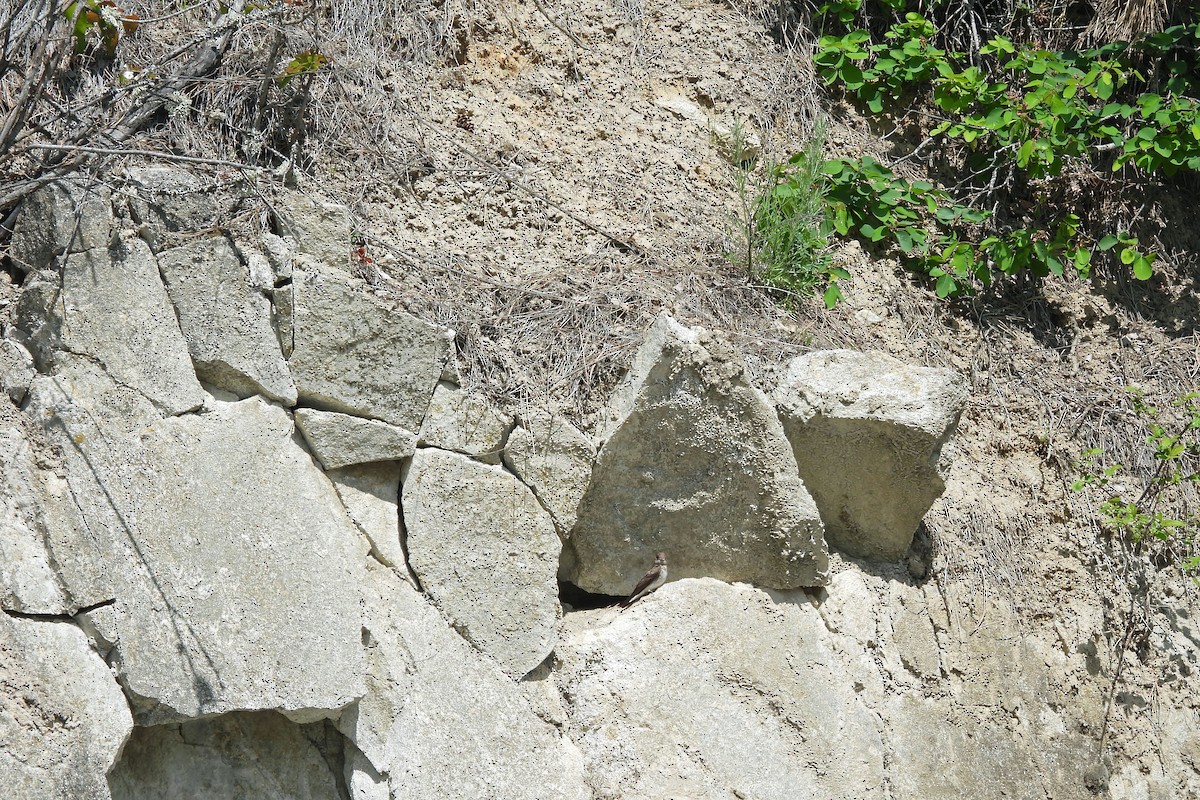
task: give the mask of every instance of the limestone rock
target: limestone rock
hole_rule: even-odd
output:
[[[350,518],[370,542],[373,555],[385,565],[405,570],[406,560],[400,536],[399,505],[401,466],[397,461],[379,461],[328,470],[326,474],[333,484]]]
[[[452,384],[440,382],[435,389],[420,432],[420,442],[426,445],[469,455],[487,463],[499,464],[506,437],[513,426],[513,416],[501,412],[481,398],[470,395]]]
[[[89,184],[81,181],[66,179],[49,184],[39,189],[24,200],[16,217],[9,251],[15,265],[24,273],[32,273],[51,267],[55,257],[63,253],[78,253],[97,248],[107,248],[112,238],[113,217],[109,190],[101,184]]]
[[[1016,736],[1007,725],[984,721],[954,719],[951,711],[919,696],[905,694],[889,698],[881,710],[889,724],[890,776],[895,797],[907,800],[946,800],[974,796],[1004,797],[1019,800],[1039,800],[1044,797],[1085,799],[1096,796],[1085,787],[1085,771],[1095,760],[1095,742],[1076,733],[1061,730],[1061,720],[1052,720],[1056,714],[1048,709],[1045,717],[1057,730],[1026,730]]]
[[[38,466],[18,413],[0,403],[0,608],[31,614],[64,614],[72,610],[54,569],[52,556],[46,545],[49,522],[41,499],[43,474]]]
[[[619,614],[606,610],[570,614],[558,654],[560,687],[571,703],[570,733],[584,754],[588,779],[597,799],[681,797],[778,799],[881,796],[884,791],[884,756],[881,723],[842,675],[842,663],[816,611],[806,604],[774,603],[766,593],[743,584],[727,585],[711,579],[693,579],[667,584],[653,598]]]
[[[963,378],[949,370],[909,366],[886,354],[836,350],[811,353],[793,360],[773,396],[803,477],[820,510],[829,544],[855,557],[893,561],[903,557],[923,516],[945,489],[944,477],[948,464],[943,449],[953,434],[968,395]]]
[[[36,373],[32,356],[25,347],[15,340],[6,337],[0,340],[0,393],[6,394],[15,403],[20,403],[24,398],[29,385]]]
[[[193,370],[186,343],[161,280],[155,259],[143,241],[128,238],[120,250],[94,249],[67,257],[61,287],[54,272],[41,272],[24,291],[18,307],[17,327],[29,334],[31,350],[43,373],[61,371],[65,362],[86,359],[100,365],[118,383],[142,394],[165,414],[178,414],[201,406],[204,394]]]
[[[198,376],[203,381],[244,398],[258,393],[287,405],[295,405],[297,393],[271,323],[271,301],[251,286],[247,269],[225,237],[218,236],[194,241],[158,254],[159,264]]]
[[[391,787],[391,797],[529,800],[583,800],[592,796],[583,782],[583,763],[574,745],[529,710],[520,687],[454,633],[421,595],[384,567],[369,564],[364,636],[369,666],[366,696],[344,713],[339,726]]]
[[[520,415],[519,422],[509,436],[504,451],[504,463],[532,490],[553,518],[561,535],[568,535],[576,523],[578,507],[589,483],[596,452],[593,443],[564,418],[543,411]]]
[[[348,265],[352,230],[352,217],[346,206],[321,200],[298,192],[290,192],[276,200],[276,220],[280,233],[299,253],[310,256],[331,267],[343,268]]]
[[[62,579],[77,602],[115,601],[86,619],[115,647],[110,657],[143,725],[235,710],[276,709],[300,721],[331,715],[361,694],[363,665],[360,647],[358,538],[331,486],[294,439],[292,424],[285,411],[257,397],[233,404],[214,401],[207,413],[155,421],[130,431],[89,427],[95,415],[67,404],[36,380],[33,410],[64,447],[71,496],[78,501],[87,524],[83,531],[62,525],[51,542]]]
[[[0,613],[0,783],[8,800],[108,800],[110,796],[106,776],[134,725],[125,698],[104,661],[92,649],[83,631],[68,622],[13,618]]]
[[[652,563],[655,551],[666,551],[672,578],[706,576],[782,589],[823,584],[827,578],[827,559],[818,512],[797,473],[790,445],[766,396],[749,384],[741,358],[725,343],[699,329],[687,329],[665,315],[653,325],[625,381],[610,403],[605,428],[606,436],[564,555],[563,578],[586,590],[610,594],[625,594]]]
[[[561,545],[548,514],[540,507],[530,490],[501,468],[482,464],[461,455],[433,449],[421,449],[416,452],[404,481],[402,500],[409,562],[429,596],[468,640],[496,659],[509,675],[520,678],[542,662],[554,647],[559,610],[556,576]]]
[[[401,312],[391,310],[379,300],[361,291],[361,283],[343,271],[310,263],[302,270],[298,265],[294,272],[293,349],[289,363],[302,402],[334,411],[379,419],[409,430],[419,430],[432,394],[450,352],[451,340],[446,331]]]
[[[346,747],[347,752],[345,760],[345,778],[350,800],[392,800],[386,777],[379,774],[369,760],[351,743],[347,742]]]
[[[219,221],[219,204],[211,187],[206,187],[199,177],[189,172],[168,167],[153,166],[129,169],[126,192],[130,197],[130,208],[133,218],[141,224],[143,236],[156,252],[168,243],[169,234],[213,228]]]
[[[348,465],[408,458],[415,451],[417,436],[409,431],[380,421],[337,413],[305,408],[295,410],[295,421],[314,454],[327,469],[336,469]]]
[[[271,711],[229,713],[215,718],[136,729],[110,779],[113,800],[209,800],[243,798],[259,800],[333,800],[339,797],[335,773],[314,740],[319,740],[323,723],[299,725]]]
[[[278,337],[281,350],[285,358],[290,358],[294,351],[295,343],[294,313],[295,305],[295,294],[293,285],[290,283],[272,290],[268,293],[272,303],[272,323]]]

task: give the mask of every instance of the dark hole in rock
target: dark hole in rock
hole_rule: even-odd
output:
[[[580,588],[569,582],[559,581],[559,598],[566,610],[588,610],[606,607],[615,605],[625,599],[624,596],[593,593]]]
[[[328,720],[299,724],[274,711],[246,711],[181,723],[135,728],[107,779],[113,800],[175,800],[285,800],[349,800],[344,763],[345,739]]]

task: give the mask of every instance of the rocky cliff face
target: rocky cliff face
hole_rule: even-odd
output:
[[[1147,743],[1159,760],[1101,758],[1112,667],[1095,648],[1100,610],[1083,606],[1052,634],[1030,628],[1000,599],[975,615],[932,574],[921,520],[951,479],[949,448],[968,393],[960,375],[845,350],[798,357],[775,386],[756,387],[735,347],[720,335],[659,318],[590,436],[548,411],[508,414],[458,387],[453,333],[403,313],[334,261],[350,244],[333,205],[314,223],[310,198],[294,197],[287,238],[251,239],[212,232],[186,175],[157,173],[155,186],[180,186],[168,208],[149,191],[118,197],[82,182],[47,187],[19,217],[12,255],[28,272],[4,330],[0,443],[0,781],[14,798],[287,798],[298,800],[412,798],[1029,798],[1198,796],[1200,748],[1194,709],[1164,701]],[[625,611],[614,607],[661,551],[667,555],[669,582]],[[1200,647],[1183,612],[1175,612],[1163,637],[1187,665]],[[66,224],[82,207],[86,225]],[[560,603],[560,585],[578,606]]]

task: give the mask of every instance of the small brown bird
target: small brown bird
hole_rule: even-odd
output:
[[[668,575],[665,553],[659,551],[656,555],[654,566],[642,577],[633,590],[629,597],[620,604],[621,611],[646,595],[656,590],[664,584]]]

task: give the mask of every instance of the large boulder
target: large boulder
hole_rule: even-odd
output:
[[[227,238],[219,236],[196,240],[160,253],[158,262],[198,376],[204,382],[242,397],[259,394],[287,405],[295,405],[297,392],[271,322],[271,301],[260,291],[252,287],[249,272]]]
[[[442,381],[435,389],[420,432],[420,443],[431,447],[463,453],[488,463],[499,464],[506,437],[513,426],[513,416],[499,411],[482,398],[469,394],[454,384]]]
[[[944,490],[948,460],[945,447],[953,435],[968,395],[964,379],[950,370],[910,366],[886,354],[836,350],[811,353],[792,360],[773,397],[794,451],[800,474],[819,507],[829,544],[854,557],[894,561],[904,556],[925,513]]]
[[[306,408],[295,410],[295,421],[313,453],[326,469],[334,469],[355,464],[404,459],[410,457],[415,450],[417,437],[414,433],[383,422],[339,413]]]
[[[625,381],[610,403],[603,432],[606,437],[564,553],[563,578],[586,590],[610,594],[625,594],[652,563],[656,551],[666,551],[672,578],[707,576],[783,589],[824,584],[827,578],[827,558],[818,511],[798,474],[793,453],[768,398],[749,383],[741,357],[727,343],[699,329],[688,329],[664,315],[651,328]]]
[[[302,268],[298,264],[293,273],[291,324],[292,351],[289,362],[302,404],[380,420],[414,431],[419,430],[433,392],[451,352],[452,335],[447,331],[391,308],[362,290],[362,283],[344,271],[309,262]]]
[[[576,525],[578,508],[589,483],[596,454],[595,444],[564,418],[541,410],[521,415],[504,448],[504,463],[531,489],[551,515],[561,535],[565,537]]]
[[[560,610],[556,576],[561,545],[551,520],[529,489],[500,467],[486,465],[462,455],[429,448],[416,451],[405,479],[402,500],[409,564],[435,604],[472,644],[495,658],[508,675],[519,678],[540,664],[553,649]]]
[[[109,656],[142,725],[239,710],[274,709],[301,721],[334,714],[361,694],[363,666],[360,644],[358,553],[364,548],[329,483],[298,444],[287,412],[257,397],[237,403],[212,402],[206,414],[158,419],[127,419],[124,427],[98,421],[120,415],[75,405],[61,384],[40,377],[34,384],[31,411],[64,450],[70,494],[80,506],[86,526],[60,525],[51,529],[51,548],[62,580],[76,603],[95,607],[80,616],[112,651]]]
[[[70,622],[16,618],[0,613],[0,781],[6,800],[110,800],[106,776],[132,731],[133,721],[123,695],[104,660],[93,650],[86,635]]]
[[[766,593],[743,584],[728,585],[708,578],[671,583],[658,592],[655,603],[640,604],[621,614],[606,610],[568,615],[563,641],[557,649],[559,686],[570,703],[569,733],[583,752],[589,781],[597,799],[702,797],[776,799],[881,796],[885,790],[885,761],[880,720],[844,674],[843,661],[817,612],[806,603],[774,603]]]
[[[102,184],[70,179],[64,179],[43,186],[23,200],[14,222],[9,252],[15,266],[24,273],[32,273],[51,267],[55,258],[64,253],[72,254],[109,246],[112,235],[113,216],[109,189]]]
[[[364,633],[369,666],[366,695],[343,714],[339,727],[363,755],[347,761],[348,783],[374,793],[363,797],[535,800],[582,800],[593,797],[584,782],[582,760],[572,742],[530,710],[521,687],[472,649],[419,593],[385,567],[369,565]],[[392,794],[377,790],[385,781]]]
[[[87,361],[98,365],[118,383],[142,394],[164,414],[177,414],[200,407],[205,395],[196,377],[186,343],[159,275],[158,264],[144,241],[126,237],[117,249],[97,248],[68,256],[60,274],[45,270],[32,279],[20,298],[16,325],[28,335],[31,349],[42,373],[62,372],[69,362]]]

